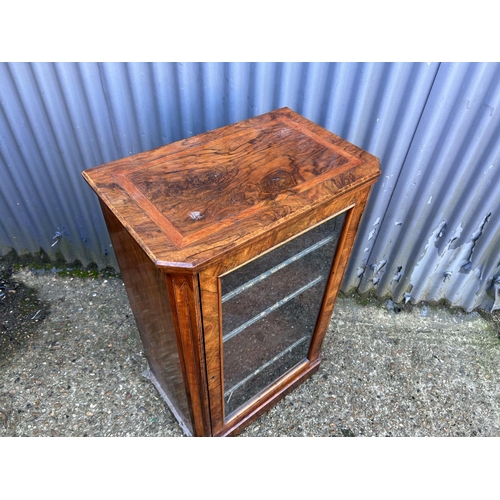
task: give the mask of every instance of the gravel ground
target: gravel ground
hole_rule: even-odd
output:
[[[323,350],[323,363],[315,375],[242,432],[240,436],[500,436],[500,347],[498,318],[425,305],[405,306],[341,296],[338,301]],[[100,276],[83,278],[21,268],[0,283],[0,332],[0,436],[182,436],[182,431],[150,381],[142,375],[147,365],[121,278]]]

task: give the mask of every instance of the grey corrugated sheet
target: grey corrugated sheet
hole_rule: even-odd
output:
[[[497,64],[367,63],[1,63],[0,68],[0,158],[1,182],[0,251],[37,252],[41,248],[52,257],[58,249],[66,260],[117,266],[96,198],[81,177],[81,170],[285,106],[289,107],[381,158],[383,175],[374,190],[344,284],[344,290],[359,286],[364,291],[374,287],[381,294],[394,293],[400,300],[408,290],[415,301],[444,297],[463,307],[490,306],[491,278],[498,272],[495,259],[498,176],[494,176],[498,166],[498,97],[500,90]],[[447,224],[439,242],[443,242],[462,226],[461,236],[450,245],[437,250],[432,236],[443,220]],[[480,236],[473,247],[470,269],[458,270],[458,258],[466,258],[471,236],[479,230]],[[454,273],[443,283],[440,277],[445,267]],[[391,279],[398,268],[402,267],[399,283]],[[375,276],[371,266],[380,266],[385,259],[386,263]],[[54,235],[63,235],[53,247]],[[482,220],[491,212],[489,220],[481,227]]]
[[[407,156],[385,212],[372,212],[368,226],[376,235],[360,284],[361,291],[366,291],[374,286],[379,295],[391,295],[395,300],[432,301],[444,299],[455,305],[471,310],[479,306],[489,310],[493,301],[493,284],[500,273],[500,235],[499,228],[500,182],[499,170],[500,166],[500,64],[442,64],[438,73]],[[351,286],[357,283],[351,274],[349,278]],[[381,217],[378,224],[372,223],[373,217]],[[366,237],[360,246],[370,243]]]

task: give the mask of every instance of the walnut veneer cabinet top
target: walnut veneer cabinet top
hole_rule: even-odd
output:
[[[98,195],[148,361],[151,379],[188,435],[219,436],[235,434],[319,368],[322,343],[370,189],[381,172],[378,159],[285,107],[247,120],[85,171],[82,175]]]

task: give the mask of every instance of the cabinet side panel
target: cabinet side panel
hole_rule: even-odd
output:
[[[181,419],[192,435],[193,431],[182,372],[168,291],[165,276],[153,263],[109,209],[101,202],[101,206],[112,242],[131,306],[136,322],[150,369],[177,414],[177,418]]]
[[[202,323],[199,285],[197,276],[190,275],[174,274],[167,277],[168,288],[174,313],[174,325],[177,331],[177,336],[187,396],[192,418],[193,436],[211,436],[211,430],[205,361],[205,353]]]

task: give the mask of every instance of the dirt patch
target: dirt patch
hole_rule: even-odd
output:
[[[28,346],[33,337],[33,332],[50,313],[50,305],[39,298],[36,290],[12,278],[13,266],[10,262],[0,259],[0,366],[7,361],[16,353]]]

